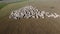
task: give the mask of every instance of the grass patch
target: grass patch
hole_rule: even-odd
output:
[[[9,4],[0,10],[0,18],[1,18],[9,14],[10,14],[11,11],[16,9],[20,9],[19,8],[26,5],[28,3],[26,1],[24,2],[15,3]]]
[[[0,9],[7,5],[7,3],[0,3]]]
[[[8,4],[16,3],[26,1],[28,0],[22,0],[20,1],[15,2],[5,3],[0,3],[0,9],[4,7]]]

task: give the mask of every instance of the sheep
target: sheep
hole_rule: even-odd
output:
[[[44,17],[45,11],[41,11],[41,12],[42,13],[38,12],[38,16],[43,18],[44,20]]]
[[[27,18],[27,19],[31,17],[33,18],[37,18],[38,19],[40,17],[44,19],[45,16],[50,17],[51,17],[55,18],[60,17],[60,15],[59,15],[55,13],[54,14],[52,13],[47,12],[43,11],[39,11],[39,10],[31,6],[25,6],[27,7],[23,7],[18,10],[16,10],[12,12],[11,13],[9,17],[10,18],[18,19],[21,18]]]
[[[32,16],[32,18],[35,18],[35,16]]]
[[[13,13],[12,11],[9,17],[10,18],[12,18],[13,14]]]
[[[25,18],[30,18],[31,17],[30,12],[27,12],[24,17]]]
[[[23,15],[25,14],[21,13],[19,14],[20,18],[23,18],[25,16]]]
[[[9,17],[10,18],[14,18],[15,16],[14,15],[15,11],[12,11]]]
[[[35,15],[38,20],[39,16],[38,18],[38,12],[34,12],[37,13]]]
[[[54,18],[60,17],[60,15],[59,15],[55,13],[53,14],[55,15]]]
[[[47,13],[46,11],[45,16],[50,17],[50,13],[48,11]]]
[[[48,17],[52,17],[55,18],[60,17],[60,15],[56,14],[57,13],[51,14],[53,13],[46,12],[46,14],[44,14]]]

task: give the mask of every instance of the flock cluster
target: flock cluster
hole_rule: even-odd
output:
[[[55,13],[53,14],[48,12],[42,11],[40,11],[32,6],[26,6],[24,7],[23,7],[17,10],[11,12],[11,15],[10,13],[9,18],[17,19],[24,18],[38,18],[36,19],[41,18],[43,18],[44,20],[45,16],[50,17],[51,17],[55,18],[60,17],[60,15],[59,15]]]

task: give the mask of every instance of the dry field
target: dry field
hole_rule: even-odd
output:
[[[8,18],[11,12],[12,11],[20,8],[27,5],[31,5],[39,9],[40,10],[46,10],[44,11],[53,12],[51,13],[55,12],[59,14],[60,14],[60,6],[59,2],[60,4],[60,0],[48,0],[44,1],[40,0],[33,0],[35,1],[31,1],[28,3],[27,1],[15,3],[9,4],[3,8],[1,9],[0,10],[0,34],[60,34],[60,18],[55,18],[57,19],[51,18],[47,18],[46,16],[43,20],[42,18],[36,19],[31,18],[29,19],[22,19],[18,20],[10,19]]]

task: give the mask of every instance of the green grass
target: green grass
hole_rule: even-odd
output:
[[[0,9],[4,7],[8,4],[16,3],[26,1],[28,0],[22,0],[20,1],[15,2],[5,3],[0,3]]]
[[[8,4],[6,3],[0,3],[0,9],[6,6]]]

